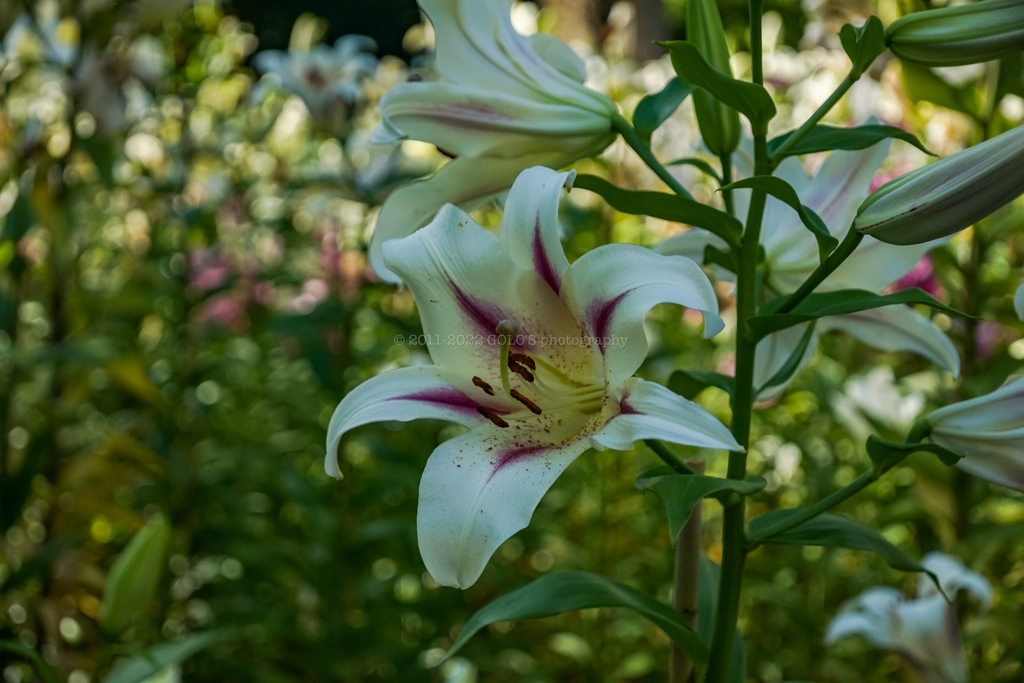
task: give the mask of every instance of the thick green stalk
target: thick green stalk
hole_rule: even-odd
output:
[[[724,187],[728,185],[732,182],[732,153],[720,155],[719,159],[721,166],[721,186]],[[726,211],[730,214],[735,215],[733,200],[733,192],[730,188],[723,191],[723,199]]]
[[[676,180],[656,157],[648,146],[640,137],[629,122],[623,116],[615,115],[612,119],[613,128],[620,133],[624,140],[641,158],[652,171],[675,193],[688,199],[693,199],[692,195]]]
[[[757,313],[757,274],[762,218],[767,197],[764,191],[753,190],[746,225],[738,257],[736,363],[735,390],[732,406],[733,414],[731,430],[734,437],[745,449],[749,447],[754,396],[754,371],[756,343],[743,334],[747,321]],[[739,602],[746,554],[745,543],[745,499],[741,497],[725,503],[723,514],[723,549],[717,609],[711,643],[711,651],[705,683],[725,683],[729,680],[739,609]],[[753,82],[763,84],[761,24],[764,0],[750,0],[751,49]],[[755,174],[770,173],[765,131],[754,131]],[[746,475],[747,452],[730,452],[727,474],[730,479],[743,479]]]
[[[829,97],[796,131],[792,133],[774,153],[771,160],[773,167],[786,156],[789,151],[795,147],[820,120],[826,116],[857,80],[851,72],[846,77]]]

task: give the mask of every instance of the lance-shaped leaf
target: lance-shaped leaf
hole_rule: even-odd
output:
[[[672,78],[661,91],[643,98],[637,106],[633,115],[633,128],[644,141],[649,143],[654,131],[664,123],[693,91],[694,87],[681,81],[677,78]]]
[[[797,213],[805,227],[812,232],[817,242],[819,251],[819,260],[824,261],[828,254],[836,248],[838,241],[831,233],[821,218],[814,211],[802,204],[795,190],[783,179],[772,176],[760,175],[739,180],[722,188],[723,190],[748,188],[761,190],[771,195],[790,206]]]
[[[708,387],[715,387],[732,396],[734,391],[734,378],[720,373],[707,371],[696,371],[676,370],[670,377],[667,383],[669,389],[689,400],[693,399]]]
[[[867,440],[866,449],[874,467],[876,474],[880,475],[894,467],[907,457],[918,452],[924,452],[934,454],[947,466],[953,466],[958,464],[963,456],[936,444],[930,443],[905,443],[885,441],[871,434]]]
[[[841,44],[853,63],[850,78],[857,79],[886,48],[885,30],[880,20],[875,16],[870,16],[864,25],[857,27],[847,24],[842,27],[839,34]]]
[[[693,200],[665,193],[642,191],[624,190],[601,178],[591,175],[581,174],[576,176],[573,186],[577,189],[585,189],[599,194],[614,208],[625,213],[649,216],[702,228],[722,238],[731,244],[735,244],[737,237],[742,232],[742,225],[739,220],[727,213]]]
[[[203,649],[223,639],[225,633],[218,631],[210,631],[193,634],[174,640],[156,644],[118,666],[113,672],[103,679],[103,683],[140,683],[157,674],[166,667],[179,664]]]
[[[708,646],[680,614],[640,590],[619,582],[587,572],[566,571],[546,575],[519,589],[495,600],[477,612],[471,617],[448,653],[449,658],[463,647],[469,639],[487,625],[501,621],[540,618],[575,610],[602,607],[615,607],[631,609],[661,628],[683,652],[700,667],[709,660]]]
[[[770,334],[810,320],[830,316],[844,315],[887,306],[903,304],[923,304],[956,316],[967,315],[936,300],[920,288],[911,288],[894,293],[883,295],[865,290],[847,289],[809,294],[792,312],[784,314],[771,314],[772,310],[783,303],[785,297],[774,300],[763,307],[762,313],[749,320],[747,324],[748,333],[755,339],[761,339]]]
[[[870,551],[879,555],[893,568],[910,572],[927,571],[917,560],[887,540],[879,533],[841,515],[825,513],[777,534],[773,534],[772,530],[796,515],[803,513],[803,508],[791,508],[770,511],[755,518],[749,523],[748,537],[751,544],[761,544],[834,547]]]
[[[914,134],[895,126],[869,124],[850,128],[822,125],[816,125],[795,145],[785,153],[785,157],[835,150],[846,150],[851,151],[865,149],[889,138],[902,140],[928,154],[933,154]],[[768,141],[768,152],[773,158],[775,153],[795,131],[791,131]]]
[[[768,482],[763,478],[756,475],[743,480],[728,479],[694,474],[681,474],[666,466],[660,466],[637,477],[635,484],[639,491],[653,491],[662,499],[668,516],[670,537],[673,544],[690,517],[697,502],[706,497],[720,498],[731,493],[747,496],[764,489]]]
[[[100,624],[106,630],[113,633],[120,633],[127,629],[154,597],[163,566],[171,529],[164,515],[159,515],[147,523],[132,539],[116,560],[111,570],[100,612]]]
[[[658,44],[670,50],[672,64],[680,80],[707,91],[726,105],[747,116],[756,133],[767,130],[767,124],[776,115],[776,108],[768,91],[761,85],[732,78],[715,68],[704,59],[697,47],[687,41],[667,41]]]

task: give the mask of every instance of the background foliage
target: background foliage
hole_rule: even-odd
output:
[[[374,281],[364,254],[376,207],[392,187],[434,169],[445,157],[420,142],[382,149],[367,144],[380,95],[409,72],[399,57],[382,57],[328,134],[300,99],[252,68],[257,50],[285,47],[298,2],[283,21],[279,3],[37,2],[27,9],[43,42],[6,30],[0,73],[0,624],[0,665],[5,681],[99,681],[119,661],[159,642],[215,630],[216,640],[180,665],[188,681],[647,681],[664,680],[669,640],[636,615],[603,609],[489,627],[443,668],[437,666],[468,617],[482,605],[548,571],[584,568],[668,598],[672,564],[667,524],[658,498],[635,491],[632,479],[658,462],[648,451],[587,453],[554,485],[527,528],[502,546],[478,583],[466,592],[438,587],[424,571],[415,543],[416,488],[431,446],[459,431],[431,421],[360,429],[342,444],[343,482],[323,474],[325,429],[344,392],[384,369],[421,360],[426,350],[406,341],[421,331],[411,295]],[[1024,341],[1012,310],[1024,245],[1019,202],[935,252],[905,285],[925,287],[980,320],[939,318],[966,359],[962,388],[914,357],[878,354],[835,335],[785,396],[757,413],[751,471],[770,480],[751,513],[816,500],[867,468],[861,442],[870,433],[899,437],[923,407],[989,391],[1021,367]],[[1019,681],[1024,669],[1024,498],[923,458],[898,469],[842,510],[916,556],[938,549],[958,554],[996,586],[996,605],[988,615],[968,617],[964,636],[978,681]],[[913,585],[873,556],[860,552],[768,546],[751,554],[743,600],[750,681],[914,680],[899,658],[851,638],[825,650],[822,629],[842,602],[872,585]],[[945,155],[1024,118],[1019,59],[971,70],[907,70],[882,59],[846,99],[835,124],[859,121],[871,111],[920,133],[932,149]],[[862,3],[768,3],[766,79],[781,102],[776,134],[808,113],[843,76],[846,64],[834,36],[839,24],[875,10],[887,21],[924,5],[884,0],[874,8]],[[127,630],[100,627],[108,574],[132,535],[161,512],[172,529],[153,597],[133,603]],[[639,65],[630,60],[630,8],[614,7],[601,43],[584,50],[594,87],[612,95],[626,112],[673,73],[666,59]],[[588,192],[575,191],[564,216],[570,259],[608,240],[652,244],[681,226],[615,213]],[[675,367],[729,370],[728,346],[702,343],[675,307],[663,307],[650,318],[647,377],[665,382]],[[354,3],[308,7],[330,23],[303,18],[312,36],[373,31],[385,54],[399,54],[395,19],[340,18]],[[655,179],[616,144],[601,159],[579,165],[626,186],[655,186]],[[698,137],[688,102],[654,139],[665,160],[689,155]],[[923,155],[898,142],[886,170],[890,176],[924,163]],[[745,14],[737,3],[722,5],[730,37],[743,48]],[[715,187],[690,166],[678,174],[701,200],[714,201]],[[705,505],[705,548],[716,559],[719,507]],[[523,6],[518,21],[558,29],[557,13]],[[430,42],[421,27],[405,34],[405,59]],[[726,397],[709,389],[700,402],[726,419]],[[14,26],[24,7],[3,3],[0,29]],[[665,4],[678,34],[683,13],[675,0]]]

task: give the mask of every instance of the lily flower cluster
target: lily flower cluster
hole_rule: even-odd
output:
[[[873,179],[888,154],[890,142],[885,141],[860,151],[833,151],[813,178],[809,178],[798,160],[791,157],[780,163],[775,174],[794,188],[802,203],[819,215],[834,237],[842,239],[850,229],[858,208],[869,193]],[[908,351],[923,356],[954,375],[959,375],[960,361],[954,344],[932,321],[909,306],[897,305],[819,319],[800,366],[806,365],[817,350],[817,338],[827,331],[842,331],[875,348],[886,351]],[[766,258],[765,300],[796,291],[819,264],[818,242],[791,207],[770,196],[765,207],[761,240]],[[853,254],[817,288],[823,292],[852,288],[879,292],[911,271],[928,251],[941,244],[935,241],[896,247],[867,236]],[[763,386],[779,371],[799,345],[809,322],[771,334],[759,343],[756,357],[755,386]],[[706,246],[726,247],[724,241],[704,231],[692,230],[662,242],[657,248],[660,253],[685,255],[702,263]],[[753,176],[753,143],[745,138],[734,156],[738,180]],[[734,190],[737,217],[745,221],[750,199],[750,190]],[[786,388],[787,382],[766,388],[758,396],[763,400],[777,396]]]
[[[929,553],[923,560],[922,565],[937,577],[942,592],[928,576],[920,575],[915,597],[908,599],[898,590],[887,587],[874,587],[845,604],[826,629],[825,642],[830,645],[847,636],[860,635],[877,647],[898,652],[919,672],[927,683],[967,683],[969,679],[968,664],[964,650],[956,612],[948,600],[963,592],[984,612],[990,607],[993,599],[991,586],[984,577],[966,568],[958,558],[940,553]]]
[[[468,212],[507,191],[522,170],[538,165],[556,169],[600,152],[616,138],[611,125],[618,108],[609,98],[584,86],[586,66],[564,42],[541,32],[529,37],[519,34],[511,24],[511,0],[420,0],[420,5],[432,23],[436,37],[435,69],[443,79],[437,82],[411,81],[391,89],[381,100],[382,120],[373,140],[384,144],[409,139],[429,142],[455,158],[430,178],[399,188],[384,201],[370,247],[371,266],[384,280],[398,281],[383,260],[383,244],[388,240],[406,236],[429,221],[444,204],[451,203]]]
[[[742,450],[725,426],[701,407],[652,382],[633,377],[648,352],[642,317],[656,304],[669,301],[703,312],[706,338],[723,329],[714,290],[699,266],[685,257],[660,255],[636,245],[612,244],[595,249],[569,265],[559,240],[557,204],[575,175],[538,167],[522,172],[509,193],[499,239],[454,206],[446,205],[429,225],[406,238],[389,241],[384,248],[385,264],[410,287],[420,313],[433,365],[402,368],[374,377],[348,394],[336,409],[328,429],[327,473],[340,477],[336,452],[342,435],[357,426],[382,420],[446,419],[471,429],[439,446],[429,458],[420,485],[417,523],[420,549],[429,572],[439,584],[464,588],[473,584],[498,546],[527,523],[546,490],[571,462],[590,447],[629,450],[635,441],[650,438],[714,449]]]

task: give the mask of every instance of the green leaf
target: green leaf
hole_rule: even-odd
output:
[[[832,150],[858,150],[867,148],[887,138],[895,138],[906,142],[928,154],[933,154],[915,135],[896,126],[880,125],[865,125],[851,128],[847,128],[824,125],[816,125],[784,156],[794,156]],[[768,153],[774,157],[776,150],[796,131],[791,131],[768,141]]]
[[[687,157],[678,159],[668,163],[666,166],[684,165],[692,165],[713,178],[721,185],[722,180],[719,174],[709,163],[702,159],[694,157]]]
[[[786,361],[779,369],[764,385],[757,389],[755,396],[759,395],[767,389],[773,387],[781,385],[788,381],[797,370],[804,355],[810,343],[813,338],[816,325],[816,321],[811,321],[801,338],[798,344]]]
[[[223,639],[224,633],[220,631],[209,631],[194,634],[151,646],[141,653],[132,657],[118,667],[103,679],[103,683],[140,683],[157,674],[166,667],[179,664],[201,650]]]
[[[115,561],[108,578],[106,590],[100,612],[100,624],[106,630],[113,633],[120,633],[126,630],[154,598],[163,567],[165,555],[170,538],[171,528],[165,517],[160,513],[147,523],[131,540]]]
[[[750,121],[755,133],[766,131],[768,122],[776,115],[776,108],[768,91],[761,85],[735,79],[723,73],[708,63],[693,44],[685,41],[668,41],[657,44],[670,50],[672,64],[680,80],[709,92],[721,102],[745,115]]]
[[[636,132],[645,142],[649,143],[653,132],[670,117],[693,90],[693,86],[684,83],[677,78],[672,78],[660,92],[644,97],[637,106],[634,112],[632,124]]]
[[[879,555],[892,567],[903,571],[920,572],[926,571],[922,565],[905,552],[891,543],[878,533],[846,517],[830,513],[825,513],[771,537],[763,538],[764,534],[772,527],[804,511],[802,507],[768,511],[750,521],[748,531],[750,542],[786,545],[834,547],[871,551]]]
[[[805,227],[812,232],[818,244],[819,254],[819,259],[823,262],[830,252],[838,246],[838,241],[831,233],[820,217],[812,210],[802,204],[795,190],[784,180],[775,176],[759,175],[736,181],[722,188],[722,190],[748,188],[759,189],[784,202],[796,211]]]
[[[645,492],[649,490],[657,494],[662,500],[666,508],[669,524],[670,539],[673,544],[690,517],[697,502],[706,497],[721,498],[731,493],[747,496],[766,488],[767,480],[758,476],[753,476],[743,480],[737,480],[693,474],[681,474],[666,466],[661,466],[638,476],[635,482],[637,489]]]
[[[682,651],[701,667],[707,662],[709,654],[707,645],[681,616],[669,607],[636,588],[588,572],[566,571],[546,575],[519,589],[495,600],[477,612],[471,617],[448,653],[449,658],[463,647],[469,639],[487,625],[500,621],[539,618],[581,609],[604,607],[619,607],[633,610],[662,629]]]
[[[601,178],[586,174],[579,174],[573,182],[573,187],[591,191],[601,195],[612,207],[621,212],[639,215],[646,215],[705,229],[719,236],[731,244],[735,244],[738,236],[742,231],[742,225],[739,220],[727,213],[693,200],[666,193],[643,191],[624,190]]]
[[[884,28],[879,18],[875,16],[870,16],[863,26],[857,28],[847,23],[840,29],[839,36],[844,50],[850,58],[853,64],[850,77],[856,80],[887,47]]]
[[[687,0],[685,7],[686,38],[695,47],[711,66],[726,76],[731,77],[730,56],[725,32],[720,13],[715,0]],[[737,111],[726,105],[706,90],[701,89],[694,93],[693,101],[694,111],[705,146],[715,155],[720,157],[733,152],[738,145],[741,135],[741,128]]]
[[[883,295],[865,290],[849,289],[809,294],[791,313],[781,314],[774,314],[770,312],[785,301],[785,297],[780,297],[765,305],[760,314],[750,319],[747,324],[748,333],[754,339],[759,340],[770,334],[810,320],[829,316],[844,315],[886,306],[905,304],[923,304],[953,315],[962,316],[967,315],[938,301],[919,288],[910,288],[890,294]]]
[[[906,443],[885,441],[873,435],[868,437],[866,448],[877,475],[882,474],[898,464],[907,457],[918,452],[934,454],[947,466],[954,466],[961,460],[963,456],[936,444],[930,443]]]
[[[676,370],[669,378],[667,386],[673,392],[691,401],[704,390],[709,387],[717,387],[732,396],[734,391],[734,378],[716,372],[704,371],[694,371]]]
[[[62,680],[57,669],[43,660],[33,649],[28,647],[19,640],[0,640],[0,652],[9,652],[16,656],[31,662],[35,670],[40,676],[45,683],[62,683]]]

